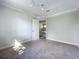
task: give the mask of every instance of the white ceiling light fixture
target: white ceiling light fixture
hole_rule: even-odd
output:
[[[44,8],[41,8],[42,11],[44,11]]]
[[[31,0],[31,3],[30,1],[29,7],[33,7],[34,5],[33,0]]]
[[[33,7],[33,5],[31,4],[28,6]]]
[[[41,10],[44,11],[45,9],[44,8],[44,4],[41,4]]]

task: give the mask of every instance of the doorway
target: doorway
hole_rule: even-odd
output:
[[[46,20],[41,20],[43,21],[39,21],[39,39],[46,39]]]
[[[35,19],[32,19],[32,40],[39,40],[39,20]]]

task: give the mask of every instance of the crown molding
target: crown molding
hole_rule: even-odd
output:
[[[67,11],[57,13],[50,16],[47,16],[48,18],[53,17],[59,16],[67,13],[73,12],[78,10],[78,8],[73,8],[75,9],[65,10]]]

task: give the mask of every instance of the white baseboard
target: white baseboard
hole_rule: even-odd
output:
[[[53,40],[51,41],[55,41],[68,44],[77,46],[78,48],[79,46],[79,45],[75,43],[66,42],[64,41],[57,40]],[[9,45],[1,47],[0,46],[0,50],[8,48],[13,46],[13,44]],[[22,43],[25,43],[25,40],[24,42],[20,42]],[[46,40],[50,40],[52,39],[48,39]],[[27,43],[29,40],[26,41]]]
[[[0,50],[8,48],[14,46],[12,45],[5,45],[7,46],[0,47]]]
[[[13,44],[8,45],[8,44],[5,46],[0,47],[0,50],[8,48],[13,46]],[[21,41],[19,42],[24,43],[30,41],[32,40],[25,40],[27,41],[23,40],[25,41]]]
[[[64,41],[56,40],[48,39],[46,40],[50,40],[59,42],[68,44],[73,45],[79,47],[79,44],[75,43],[68,42]]]

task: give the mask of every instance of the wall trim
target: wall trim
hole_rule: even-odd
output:
[[[8,44],[10,45],[2,46],[0,49],[1,50],[12,47],[15,45],[13,44]],[[31,41],[32,40],[29,40],[25,41],[18,41],[23,44],[24,43]]]
[[[55,41],[68,44],[71,45],[79,47],[79,45],[75,43],[72,43],[64,41],[57,40],[47,39],[48,40]],[[12,47],[14,45],[12,44],[10,45],[5,46],[1,48],[0,49],[0,50]],[[23,43],[27,43],[25,42],[20,42]],[[30,41],[31,41],[31,40],[30,39]],[[27,42],[28,42],[28,41],[27,40]]]
[[[77,8],[73,8],[75,9],[71,9],[61,12],[48,16],[48,18],[53,17],[59,16],[67,13],[77,11],[79,9]]]
[[[46,40],[50,40],[59,42],[69,44],[69,45],[73,45],[79,47],[79,45],[75,43],[72,43],[64,41],[56,40],[52,39],[48,39]]]
[[[14,46],[12,45],[6,45],[8,46],[4,46],[0,48],[0,50],[1,50]]]

